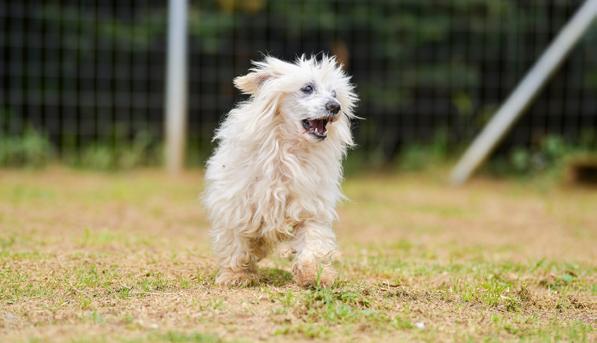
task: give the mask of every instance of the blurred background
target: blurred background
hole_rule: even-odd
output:
[[[188,10],[188,77],[187,166],[200,166],[211,152],[213,128],[241,97],[230,81],[247,71],[251,60],[260,59],[265,54],[291,60],[302,54],[335,54],[352,76],[361,100],[357,113],[367,120],[355,122],[354,131],[359,147],[346,163],[349,172],[360,166],[373,168],[389,166],[413,170],[458,155],[483,127],[583,1],[577,0],[378,0],[374,1],[356,0],[192,0]],[[57,160],[76,166],[109,169],[161,164],[164,135],[165,92],[168,13],[168,1],[132,0],[72,1],[0,0],[0,166],[39,166]],[[530,173],[543,170],[575,152],[588,153],[597,148],[597,26],[595,22],[499,146],[485,170],[496,172]]]
[[[509,342],[597,342],[597,18],[597,0],[0,0],[0,342],[395,342]],[[353,129],[358,146],[348,154],[342,188],[349,200],[340,203],[335,227],[342,256],[337,266],[339,281],[331,288],[300,289],[294,285],[291,262],[274,254],[260,263],[255,286],[231,291],[213,286],[218,267],[210,248],[209,220],[200,203],[204,163],[213,150],[212,136],[215,127],[243,96],[233,87],[232,78],[247,73],[250,63],[268,54],[287,60],[320,53],[336,55],[353,78],[360,100]],[[467,150],[509,97],[557,36],[575,45],[466,187],[450,187],[448,176]],[[578,41],[560,33],[584,4],[592,4]],[[173,28],[182,28],[183,53],[175,54]],[[169,9],[189,3],[178,17]],[[170,147],[186,145],[181,157]],[[172,160],[178,174],[166,173]]]

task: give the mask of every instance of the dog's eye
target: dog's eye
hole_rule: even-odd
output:
[[[337,95],[335,90],[331,90],[333,91],[331,93],[332,97],[336,98]]]
[[[301,91],[305,94],[311,94],[314,90],[313,86],[309,84],[307,85],[305,85],[302,89],[301,87]]]

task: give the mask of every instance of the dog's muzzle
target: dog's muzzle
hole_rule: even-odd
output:
[[[305,131],[321,141],[327,137],[327,129],[326,125],[331,121],[332,117],[321,117],[323,118],[311,119],[306,119],[302,120],[302,125]]]

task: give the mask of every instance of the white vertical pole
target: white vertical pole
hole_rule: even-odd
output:
[[[465,182],[481,163],[485,160],[514,122],[523,112],[523,111],[577,42],[590,26],[597,15],[597,0],[586,0],[531,69],[477,137],[460,160],[452,172],[451,179],[454,184],[461,184]]]
[[[166,104],[165,113],[166,119],[165,126],[165,158],[167,170],[171,173],[178,173],[184,166],[186,135],[187,107],[187,73],[186,66],[187,30],[187,0],[169,0],[168,33],[166,84]]]

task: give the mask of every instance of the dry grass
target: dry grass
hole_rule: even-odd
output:
[[[478,181],[463,189],[451,189],[433,175],[370,176],[347,180],[344,188],[351,200],[340,207],[341,220],[336,226],[343,252],[339,281],[330,289],[301,289],[293,285],[288,262],[274,257],[262,263],[261,282],[255,288],[225,289],[213,286],[214,266],[207,239],[207,224],[197,196],[202,188],[200,171],[171,179],[155,171],[140,171],[120,174],[101,174],[55,169],[39,172],[23,171],[0,171],[0,341],[147,342],[292,341],[319,340],[342,341],[482,341],[525,340],[536,341],[596,341],[597,306],[596,264],[597,258],[597,192],[556,186],[543,187],[512,182]]]

